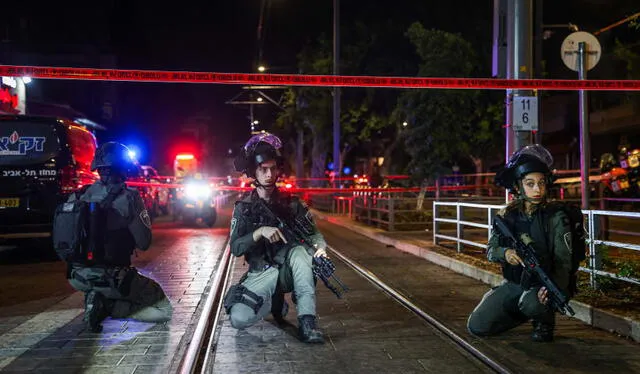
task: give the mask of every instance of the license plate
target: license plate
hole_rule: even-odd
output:
[[[18,208],[20,199],[18,198],[0,198],[0,208]]]

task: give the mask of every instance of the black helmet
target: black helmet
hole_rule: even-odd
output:
[[[252,136],[242,148],[239,154],[234,161],[235,170],[239,172],[244,173],[249,177],[255,178],[255,170],[260,164],[274,159],[281,167],[283,160],[280,151],[282,144],[280,139],[276,136],[269,133],[265,132]]]
[[[551,167],[553,164],[553,158],[547,149],[540,145],[539,144],[526,146],[512,155],[510,159],[502,169],[496,173],[495,180],[495,184],[505,188],[513,192],[518,182],[528,174],[535,172],[543,173],[547,178],[547,183],[550,187],[553,181],[553,176]]]
[[[130,155],[130,151],[127,147],[120,143],[114,142],[108,142],[103,144],[97,149],[91,165],[91,170],[94,171],[100,168],[111,168],[119,170],[126,173],[136,169],[136,164]]]

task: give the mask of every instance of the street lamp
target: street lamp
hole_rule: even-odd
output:
[[[408,125],[408,121],[407,123],[406,121],[402,123],[403,127],[409,126]]]
[[[253,123],[254,125],[258,125],[259,123],[259,121],[258,120],[254,120]]]
[[[266,69],[266,67],[262,65],[258,66],[258,71],[260,72],[264,72]]]

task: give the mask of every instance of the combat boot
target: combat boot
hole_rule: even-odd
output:
[[[299,334],[299,338],[302,342],[309,343],[324,343],[324,338],[322,332],[317,328],[316,323],[316,317],[313,315],[303,315],[298,317],[299,328],[298,329]]]
[[[101,323],[108,315],[106,298],[101,293],[94,291],[89,291],[85,297],[85,309],[84,320],[87,324],[90,330],[97,333],[101,332],[103,328]]]
[[[289,307],[288,303],[284,300],[284,293],[280,292],[276,292],[272,297],[272,301],[271,312],[275,320],[278,324],[282,324],[285,322],[284,318],[288,313]]]
[[[532,321],[533,329],[531,336],[531,340],[535,342],[549,342],[553,341],[554,327],[555,327],[553,323],[543,322],[534,320]]]

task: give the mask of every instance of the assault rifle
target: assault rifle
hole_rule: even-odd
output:
[[[268,217],[272,221],[277,222],[277,227],[285,237],[288,243],[294,243],[308,247],[313,248],[311,244],[307,241],[307,237],[313,233],[312,222],[302,222],[298,219],[294,220],[292,225],[290,225],[275,214],[265,203],[261,198],[258,203],[262,210]],[[313,273],[315,277],[320,279],[329,290],[330,290],[340,299],[343,293],[349,290],[347,286],[342,283],[335,273],[335,265],[328,257],[313,257]],[[338,289],[331,281],[333,279],[342,290]]]
[[[568,304],[568,298],[558,287],[542,268],[535,254],[535,250],[532,246],[533,242],[529,235],[525,234],[521,235],[520,239],[516,238],[506,224],[503,217],[497,216],[494,219],[494,223],[500,235],[501,235],[510,241],[517,254],[522,259],[524,268],[531,276],[536,276],[547,290],[549,299],[549,303],[551,307],[563,314],[569,313],[571,316],[575,315],[574,310]]]

